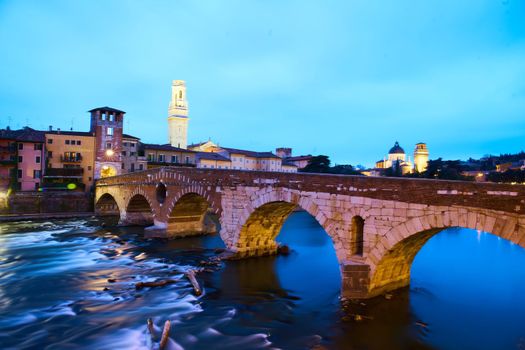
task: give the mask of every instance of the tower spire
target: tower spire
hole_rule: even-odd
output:
[[[168,133],[169,143],[174,147],[187,149],[187,131],[189,118],[188,117],[188,104],[186,96],[186,88],[185,81],[181,80],[173,80],[171,88],[171,98],[168,110],[168,123],[169,135]]]

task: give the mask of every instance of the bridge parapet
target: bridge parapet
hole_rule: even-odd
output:
[[[525,185],[517,185],[424,179],[375,177],[344,175],[300,173],[286,173],[217,169],[212,170],[176,167],[164,167],[107,178],[99,179],[96,184],[97,188],[107,186],[118,186],[149,185],[156,184],[161,181],[185,185],[191,182],[196,183],[202,186],[225,187],[245,186],[254,187],[267,187],[295,189],[306,192],[323,193],[334,195],[348,195],[383,200],[392,200],[413,203],[432,205],[457,205],[501,210],[514,213],[525,214]],[[331,195],[325,199],[334,199]]]

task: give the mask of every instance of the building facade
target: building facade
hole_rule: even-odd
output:
[[[147,161],[147,169],[165,166],[186,166],[195,167],[196,165],[197,152],[185,149],[174,147],[169,144],[160,145],[158,144],[142,144],[142,149]]]
[[[122,162],[121,167],[122,173],[133,173],[131,172],[146,170],[147,168],[147,161],[144,155],[143,150],[141,153],[141,146],[140,139],[131,135],[123,134],[122,150],[121,154],[122,158]]]
[[[58,130],[48,130],[45,134],[46,165],[44,171],[45,189],[78,189],[86,191],[90,191],[94,180],[95,139],[94,134],[87,132],[64,131]]]

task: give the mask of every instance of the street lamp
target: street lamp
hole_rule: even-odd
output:
[[[112,149],[108,149],[105,151],[105,155],[109,157],[113,156],[114,155],[114,151]]]

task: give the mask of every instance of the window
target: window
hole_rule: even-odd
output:
[[[47,142],[48,144],[52,144],[53,143],[53,139],[48,139]]]
[[[65,144],[68,145],[70,144],[70,140],[65,140]]]
[[[114,116],[115,118],[114,114],[109,114],[109,121],[114,121]]]
[[[133,163],[131,163],[130,170],[130,172],[134,172],[135,168],[135,164]]]
[[[22,171],[23,170],[19,169],[17,171],[17,176],[18,178],[22,178]]]
[[[92,177],[88,177],[88,181],[92,181]]]
[[[37,163],[41,163],[41,157],[40,156],[36,156],[35,162]]]
[[[23,162],[23,156],[18,156],[18,162],[21,163]]]
[[[121,169],[125,170],[123,169],[125,169],[125,164],[123,163],[121,163]]]
[[[180,90],[179,93],[179,98],[182,99],[182,90]]]
[[[18,145],[18,149],[21,150],[23,150],[23,143],[19,143]]]
[[[136,156],[136,152],[130,152],[130,156]]]
[[[47,153],[47,157],[50,158],[54,157],[53,156],[53,152],[52,151],[48,151]]]
[[[189,164],[190,162],[190,157],[188,156],[186,156],[185,159],[186,164]]]
[[[351,241],[352,255],[363,255],[364,245],[364,219],[360,216],[354,216],[352,219],[352,223],[351,227],[352,233]]]
[[[123,151],[121,152],[122,156],[126,156],[126,151]]]
[[[159,154],[158,159],[159,162],[165,162],[165,155],[163,154]]]
[[[35,184],[35,190],[38,190],[39,188],[39,184],[37,181]]]
[[[143,170],[143,164],[139,164],[139,170]]]
[[[108,127],[107,130],[107,135],[109,136],[113,136],[114,134],[114,128],[110,127]]]
[[[41,170],[33,170],[33,177],[34,179],[38,179],[41,178]]]
[[[106,119],[106,115],[107,114],[103,113],[101,115],[101,120],[105,121]]]
[[[88,166],[88,170],[91,171],[92,169],[92,167],[90,166]]]
[[[111,143],[106,143],[106,149],[111,149],[112,145]]]
[[[81,140],[77,140],[76,143],[76,145],[81,145]]]
[[[174,163],[178,163],[178,156],[174,155],[172,155],[171,158],[171,162]]]
[[[131,148],[135,148],[135,143],[130,143]]]
[[[126,142],[123,143],[124,147],[128,147],[128,143]]]
[[[148,154],[148,158],[147,156],[148,161],[153,162],[155,161],[155,155],[153,154]]]
[[[34,144],[34,150],[41,150],[43,149],[43,145],[41,144]]]

